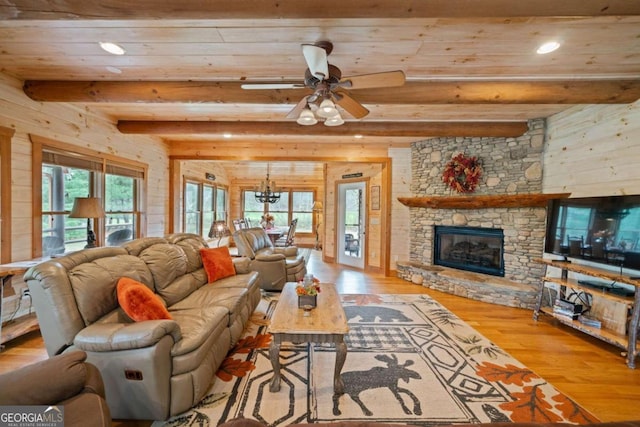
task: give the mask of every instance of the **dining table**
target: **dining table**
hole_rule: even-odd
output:
[[[286,229],[278,228],[273,228],[265,229],[265,230],[271,241],[275,244],[276,240],[282,236],[286,231]]]

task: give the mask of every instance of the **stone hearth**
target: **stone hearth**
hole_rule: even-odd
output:
[[[411,228],[410,259],[405,262],[397,262],[398,276],[406,280],[446,292],[492,303],[511,306],[533,308],[537,291],[544,271],[543,266],[532,261],[543,254],[546,212],[545,207],[515,207],[505,208],[488,206],[483,208],[463,209],[440,209],[416,207],[410,208]],[[416,197],[431,196],[454,196],[441,180],[441,175],[447,162],[459,152],[481,159],[483,166],[482,180],[474,195],[499,195],[539,193],[542,187],[542,165],[545,120],[535,120],[529,122],[529,132],[517,138],[434,138],[412,144],[412,192]],[[498,228],[504,229],[504,278],[433,265],[434,225]]]

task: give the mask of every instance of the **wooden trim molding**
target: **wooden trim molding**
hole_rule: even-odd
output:
[[[471,209],[494,208],[542,207],[546,207],[549,200],[555,199],[568,198],[572,193],[551,193],[547,194],[539,193],[530,193],[526,194],[510,194],[467,196],[442,196],[420,197],[399,197],[398,201],[404,205],[410,207],[415,207],[439,209]]]
[[[16,130],[0,126],[0,224],[0,263],[7,263],[12,261],[12,237],[11,233],[12,225],[12,193],[11,189],[12,175],[11,148],[11,140]]]

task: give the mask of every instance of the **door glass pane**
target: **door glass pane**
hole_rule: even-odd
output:
[[[361,212],[362,192],[358,189],[347,189],[345,193],[345,208],[344,213],[345,235],[345,255],[360,258],[361,256],[361,243],[360,245],[362,235]]]

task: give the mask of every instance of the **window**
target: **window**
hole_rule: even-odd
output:
[[[191,233],[200,234],[202,227],[202,222],[200,217],[201,211],[200,188],[199,184],[191,182],[185,182],[184,201],[184,225],[183,230],[187,233]]]
[[[281,227],[286,226],[290,224],[291,220],[289,216],[289,204],[290,196],[289,192],[285,191],[281,191],[281,196],[279,200],[275,203],[270,204],[266,204],[266,209],[265,213],[273,214],[274,220],[274,224]]]
[[[137,204],[139,184],[138,180],[143,177],[123,167],[117,167],[114,165],[108,165],[105,180],[105,199],[104,207],[106,216],[105,223],[106,242],[107,246],[117,246],[139,235],[137,218],[138,214]]]
[[[276,225],[281,227],[288,226],[294,218],[298,218],[296,233],[311,233],[313,229],[313,223],[314,217],[312,209],[315,193],[312,191],[292,190],[280,189],[281,197],[276,203],[268,204],[259,203],[255,199],[255,192],[252,190],[243,190],[243,218],[249,218],[252,224],[259,224],[262,216],[268,213],[274,216],[274,221]]]
[[[184,201],[183,228],[184,232],[198,234],[207,239],[209,231],[214,219],[223,220],[227,220],[227,189],[206,183],[198,182],[191,180],[186,180],[184,188]]]
[[[256,225],[260,224],[261,218],[265,213],[264,208],[264,204],[259,202],[255,200],[255,191],[249,190],[245,190],[243,193],[243,212],[242,217],[249,219],[251,224],[255,226]]]
[[[144,166],[101,157],[97,154],[86,155],[53,147],[40,147],[42,156],[40,185],[38,189],[41,193],[41,252],[42,256],[50,256],[84,248],[87,242],[88,225],[96,234],[99,241],[106,245],[119,245],[140,235],[140,199],[146,171]],[[68,218],[76,197],[98,197],[106,214],[104,219]]]
[[[215,205],[217,209],[215,210],[216,220],[227,220],[227,207],[228,193],[227,189],[223,188],[217,188],[216,195],[216,203]]]
[[[300,191],[298,192],[292,192],[292,218],[298,218],[298,222],[296,228],[296,232],[307,233],[311,233],[313,229],[313,219],[314,217],[312,209],[315,196],[312,191]]]

